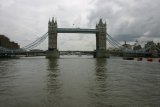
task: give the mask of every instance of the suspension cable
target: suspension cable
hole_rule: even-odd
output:
[[[108,43],[115,48],[118,48],[119,50],[119,48],[108,39]]]
[[[23,47],[24,48],[28,47],[33,44],[37,42],[46,36],[47,33],[45,33],[45,34],[37,39],[31,43]]]
[[[118,45],[116,41],[115,43],[115,40],[112,39],[111,36],[108,35],[108,39],[111,43],[112,41],[112,44],[115,44],[113,45],[119,48],[120,49],[124,47]]]
[[[22,49],[26,50],[30,50],[37,46],[42,42],[48,37],[48,32],[44,34],[44,35],[37,39],[33,42],[23,47]]]
[[[121,48],[119,47],[109,38],[107,39],[109,43],[113,46],[117,48]]]
[[[108,37],[112,39],[116,44],[122,46],[120,43],[107,33]]]

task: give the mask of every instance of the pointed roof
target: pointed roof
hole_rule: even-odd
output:
[[[100,18],[99,23],[100,24],[102,25],[103,24],[102,19],[103,18]]]
[[[50,24],[51,23],[50,18],[49,19],[48,23]]]
[[[55,18],[55,24],[57,24],[57,20]]]
[[[52,17],[52,23],[54,23],[54,17]]]

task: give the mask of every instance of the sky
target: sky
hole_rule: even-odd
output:
[[[141,43],[148,41],[160,42],[160,13],[159,15],[160,7],[160,0],[0,0],[0,34],[3,34],[10,38],[11,41],[14,41],[19,43],[21,47],[22,47],[32,42],[47,32],[48,28],[48,22],[53,16],[57,21],[58,27],[71,28],[95,28],[96,23],[98,22],[101,17],[107,24],[107,32],[115,39],[121,43],[124,43],[125,40],[129,43],[134,43],[137,39]],[[58,34],[58,50],[94,50],[96,47],[95,38],[95,34]],[[42,43],[37,48],[45,50],[48,48],[48,38]]]

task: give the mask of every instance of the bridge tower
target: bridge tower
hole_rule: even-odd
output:
[[[49,19],[48,26],[48,47],[47,56],[45,57],[50,58],[59,58],[59,52],[57,48],[57,23],[56,19],[55,22],[53,17],[51,21]]]
[[[107,32],[106,27],[106,23],[107,22],[103,23],[102,19],[100,19],[98,24],[96,24],[96,29],[98,32],[96,34],[96,49],[95,56],[93,57],[100,58],[105,58],[109,57],[109,55],[107,51],[106,50],[106,40],[107,40],[106,36]]]

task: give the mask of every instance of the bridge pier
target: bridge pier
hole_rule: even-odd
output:
[[[99,22],[96,26],[96,30],[98,31],[96,34],[96,51],[94,57],[99,58],[108,58],[109,56],[109,54],[106,50],[106,39],[107,41],[106,34],[107,34],[106,31],[106,23],[103,23],[101,18]]]
[[[47,56],[45,57],[50,58],[59,58],[60,54],[61,53],[57,50],[53,50],[51,51],[47,51]]]
[[[94,54],[94,58],[109,58],[109,52],[105,50],[96,50],[96,52]]]
[[[46,57],[49,58],[59,58],[60,55],[58,50],[57,47],[57,23],[56,20],[55,22],[53,18],[51,21],[49,19],[48,26],[48,49]]]

